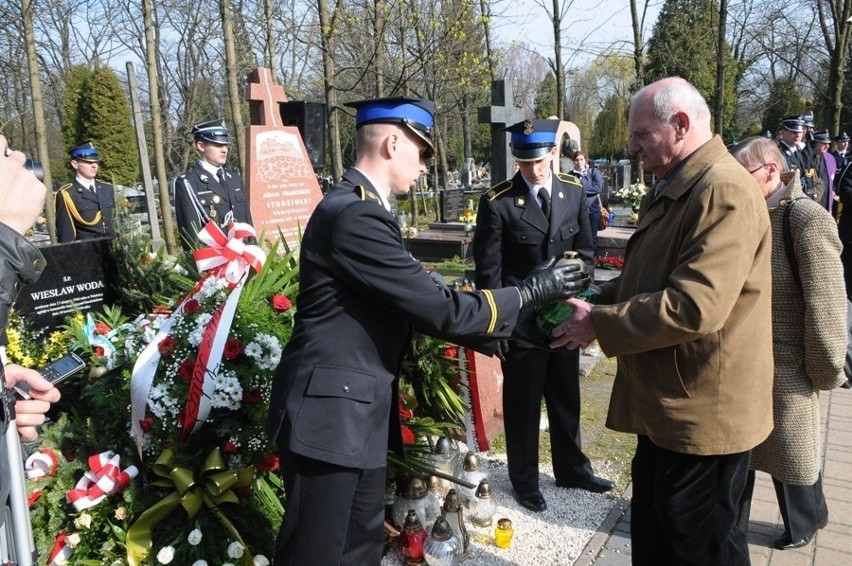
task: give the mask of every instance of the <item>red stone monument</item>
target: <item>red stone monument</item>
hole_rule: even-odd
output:
[[[277,240],[279,231],[291,247],[297,247],[299,234],[303,232],[308,219],[323,195],[310,161],[309,155],[297,127],[283,125],[278,105],[287,103],[286,93],[282,87],[273,83],[269,69],[261,67],[250,73],[247,94],[250,106],[251,125],[247,129],[247,160],[246,183],[249,195],[250,209],[256,231],[269,240]]]

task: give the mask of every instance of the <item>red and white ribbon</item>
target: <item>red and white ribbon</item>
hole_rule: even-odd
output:
[[[254,228],[250,225],[245,223],[232,223],[229,227],[227,236],[212,220],[206,224],[198,234],[198,239],[209,246],[195,251],[194,256],[198,269],[203,272],[218,268],[217,273],[226,280],[231,288],[235,287],[248,273],[250,267],[254,268],[259,273],[266,259],[266,255],[261,248],[255,245],[248,245],[243,242],[243,238],[252,237],[256,235]]]
[[[115,494],[125,488],[138,473],[136,466],[130,466],[122,471],[120,467],[120,456],[111,451],[90,456],[88,462],[91,470],[86,471],[77,483],[75,488],[67,492],[66,497],[78,512],[99,504],[106,496]]]
[[[33,480],[45,477],[51,477],[55,475],[58,467],[58,459],[56,455],[50,448],[35,452],[28,457],[25,462],[25,474],[28,479]]]
[[[73,552],[73,550],[67,541],[68,535],[66,531],[61,531],[57,536],[53,547],[49,555],[48,562],[49,566],[61,566],[66,565]]]

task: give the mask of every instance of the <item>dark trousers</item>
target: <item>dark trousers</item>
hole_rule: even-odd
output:
[[[590,209],[589,211],[590,225],[592,233],[592,238],[594,254],[595,258],[599,255],[598,240],[598,230],[600,223],[602,213],[601,209],[594,210]]]
[[[631,507],[631,536],[633,565],[642,566],[683,566],[690,565],[737,566],[750,564],[746,533],[738,528],[739,509],[748,474],[750,452],[713,456],[701,456],[678,453],[658,447],[646,436],[639,435],[632,466],[633,496]]]
[[[338,466],[282,451],[282,466],[287,497],[285,514],[276,544],[275,566],[335,565],[368,566],[380,564],[383,552],[384,493],[386,481],[385,468],[365,470]]]
[[[502,366],[504,376],[503,399],[504,423],[509,477],[515,490],[521,494],[539,490],[539,440],[542,396],[546,404],[549,427],[554,475],[557,481],[569,482],[590,477],[593,473],[589,459],[582,452],[579,426],[580,418],[579,350],[568,351],[564,349],[551,352],[538,349],[518,348],[513,346]]]
[[[795,485],[783,483],[773,477],[773,483],[786,534],[791,541],[797,541],[803,538],[812,536],[816,531],[827,523],[828,517],[828,510],[822,486],[822,477],[820,473],[816,482],[811,485]],[[755,480],[755,471],[750,471],[745,492],[744,491],[740,523],[740,529],[747,530],[751,504]]]

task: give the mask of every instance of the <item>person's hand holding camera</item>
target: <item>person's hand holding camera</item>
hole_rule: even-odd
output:
[[[18,399],[15,404],[16,422],[21,441],[34,441],[37,437],[36,427],[44,423],[45,417],[52,403],[59,401],[61,395],[58,389],[50,382],[45,379],[38,371],[13,364],[9,364],[4,367],[7,388],[12,388],[16,384],[23,381],[29,385],[29,391],[30,399]]]
[[[541,306],[558,300],[572,297],[587,288],[590,282],[588,273],[583,269],[583,265],[579,262],[573,262],[562,265],[555,265],[555,258],[551,257],[545,262],[534,268],[526,278],[517,285],[521,295],[522,307]]]
[[[20,234],[24,234],[33,224],[42,211],[46,196],[46,187],[33,173],[25,167],[26,157],[22,152],[9,150],[6,138],[0,134],[0,184],[0,221]]]

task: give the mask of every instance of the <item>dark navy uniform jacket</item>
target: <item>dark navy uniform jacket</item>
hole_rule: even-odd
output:
[[[300,283],[294,329],[275,374],[266,430],[282,449],[314,459],[343,466],[365,469],[385,468],[388,447],[402,451],[397,395],[398,372],[413,329],[464,345],[477,340],[493,353],[497,339],[510,337],[521,304],[517,288],[476,292],[454,292],[438,284],[406,250],[399,226],[365,176],[355,169],[349,169],[318,205],[307,224],[300,249]]]
[[[112,185],[95,180],[96,191],[92,192],[89,188],[82,185],[75,179],[73,183],[67,184],[60,188],[55,195],[56,215],[56,228],[57,238],[60,243],[72,242],[78,240],[98,238],[114,238],[116,234],[114,226],[115,197]]]
[[[199,162],[191,169],[182,175],[174,179],[172,187],[177,225],[182,245],[190,250],[197,241],[197,233],[211,219],[223,228],[229,212],[233,212],[233,221],[252,224],[249,208],[248,196],[241,178],[237,171],[225,167],[225,184],[221,184],[215,175],[211,175]]]
[[[480,199],[473,245],[476,270],[476,287],[481,288],[497,288],[514,285],[525,278],[536,266],[552,256],[559,259],[565,251],[575,250],[587,264],[590,275],[593,274],[594,255],[585,189],[575,176],[568,174],[553,175],[551,197],[551,220],[549,224],[537,202],[530,199],[529,188],[519,171],[513,178],[497,185],[485,193]]]

